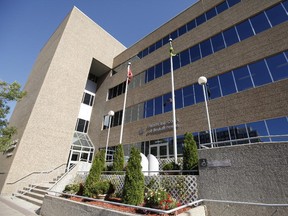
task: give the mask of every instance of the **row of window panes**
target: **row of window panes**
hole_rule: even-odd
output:
[[[249,89],[280,80],[288,78],[288,51],[286,51],[244,66],[214,77],[208,79],[209,93],[209,99],[214,99]],[[126,108],[125,119],[125,123],[136,121],[141,119],[172,111],[172,96],[171,92],[142,103]],[[175,108],[178,109],[198,103],[203,102],[204,99],[202,87],[197,83],[175,90]],[[115,126],[119,125],[119,120],[115,125]]]
[[[238,42],[242,41],[263,31],[284,22],[288,20],[288,5],[287,0],[250,18],[237,25],[230,28],[194,46],[179,53],[179,55],[173,57],[173,62],[174,70],[187,65],[207,56],[212,54],[220,50],[228,47]],[[171,72],[170,59],[166,59],[166,60],[154,66],[135,76],[128,88],[132,88],[140,86],[164,75]]]
[[[80,132],[87,133],[89,124],[89,121],[82,119],[78,118],[77,121],[76,125],[75,130]]]
[[[109,89],[108,94],[108,100],[109,100],[122,94],[125,93],[126,86],[126,82],[122,82],[124,83],[121,83],[118,85],[114,87]]]
[[[140,59],[153,52],[163,46],[169,42],[169,38],[175,39],[189,31],[190,31],[200,25],[219,14],[231,7],[240,2],[242,0],[226,0],[215,7],[204,13],[192,20],[187,23],[165,37],[138,53],[138,56]]]
[[[93,105],[94,97],[94,96],[86,92],[84,92],[82,100],[82,104],[83,103],[87,105],[92,106]]]

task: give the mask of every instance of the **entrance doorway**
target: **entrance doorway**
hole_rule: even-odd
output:
[[[155,157],[159,159],[162,158],[168,158],[169,156],[169,147],[168,142],[164,142],[166,143],[162,143],[151,145],[150,144],[149,150],[149,154],[151,154],[155,156]]]

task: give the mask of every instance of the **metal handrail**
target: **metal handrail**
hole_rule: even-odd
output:
[[[26,176],[23,177],[13,182],[8,182],[7,184],[11,185],[19,182],[20,181],[21,181],[26,178],[27,178],[32,175],[37,174],[47,174],[53,172],[55,170],[56,170],[65,165],[65,166],[68,164],[64,163],[66,164],[62,164],[55,168],[51,170],[47,171],[36,171],[26,175]]]

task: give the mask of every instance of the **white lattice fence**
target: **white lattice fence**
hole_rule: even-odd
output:
[[[149,185],[150,188],[155,190],[156,189],[161,187],[162,188],[166,189],[171,195],[173,197],[179,201],[183,204],[192,202],[197,200],[198,196],[197,195],[197,189],[196,176],[188,175],[154,175],[152,176],[145,176],[145,186]],[[124,184],[125,175],[101,175],[101,180],[107,180],[111,181],[111,183],[115,185],[116,189],[116,193],[118,193],[122,191]]]

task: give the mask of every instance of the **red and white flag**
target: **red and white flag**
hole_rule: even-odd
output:
[[[132,81],[133,75],[132,70],[131,72],[130,64],[128,64],[127,75],[128,80],[128,84]]]

